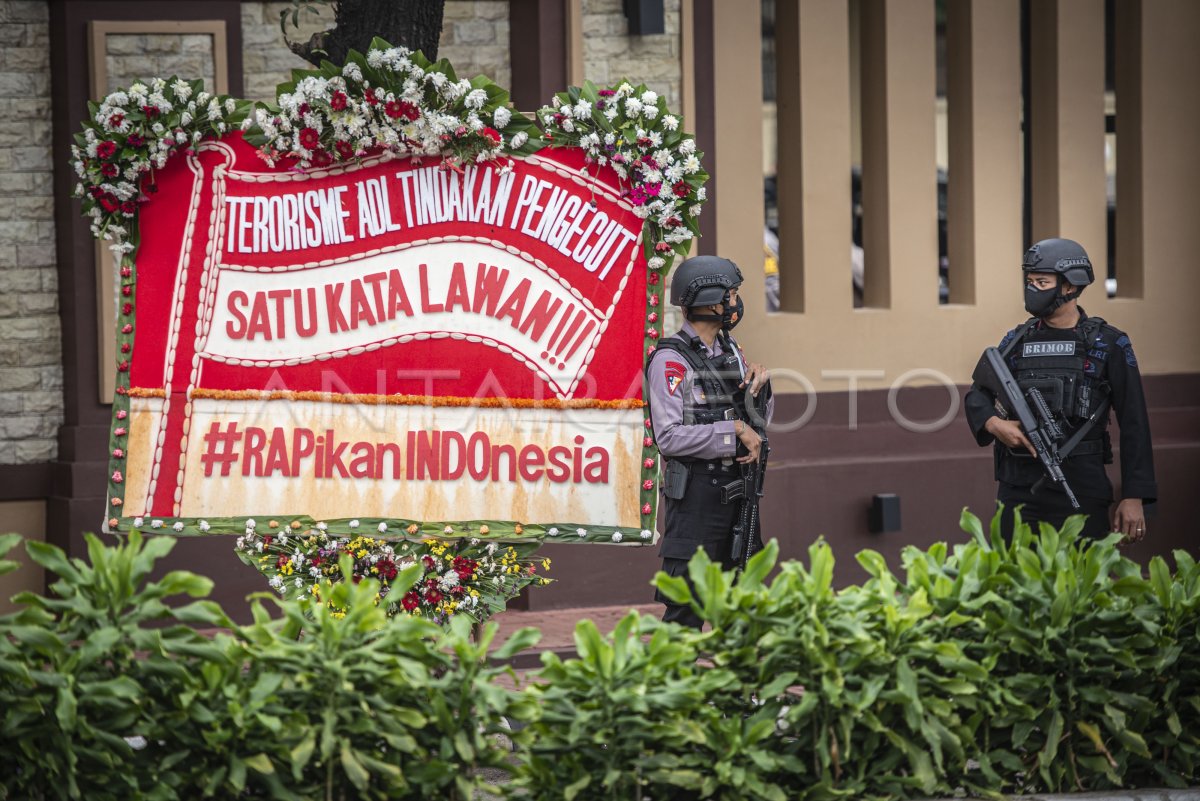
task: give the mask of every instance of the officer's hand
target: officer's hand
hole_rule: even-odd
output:
[[[1036,456],[1036,450],[1020,427],[1019,422],[1012,420],[1006,420],[993,415],[985,425],[985,429],[999,441],[1010,448],[1024,447],[1031,455]]]
[[[769,379],[769,372],[763,365],[756,363],[751,363],[743,381],[739,384],[739,388],[749,386],[750,394],[756,397],[761,389]]]
[[[758,433],[749,425],[743,423],[741,427],[742,431],[737,437],[747,449],[748,453],[737,458],[738,463],[752,463],[758,461],[760,454],[762,440]]]
[[[1114,515],[1113,530],[1120,532],[1125,536],[1121,544],[1141,542],[1145,535],[1145,520],[1142,499],[1123,499],[1118,505]]]

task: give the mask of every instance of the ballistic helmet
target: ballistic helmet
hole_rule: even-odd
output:
[[[1072,285],[1081,287],[1089,285],[1094,282],[1094,273],[1092,265],[1084,248],[1073,240],[1057,238],[1053,238],[1040,241],[1032,246],[1025,254],[1022,264],[1023,273],[1051,273],[1059,275]]]
[[[739,269],[732,261],[720,257],[703,255],[690,258],[682,262],[674,271],[671,283],[670,304],[686,308],[715,305],[725,302],[728,289],[739,287],[744,279]]]

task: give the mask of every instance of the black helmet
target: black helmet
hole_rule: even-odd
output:
[[[1075,241],[1067,239],[1054,238],[1040,241],[1032,246],[1025,254],[1022,264],[1023,272],[1053,273],[1064,277],[1066,281],[1075,286],[1087,286],[1094,282],[1094,273],[1092,265],[1084,248]]]
[[[730,260],[714,256],[702,256],[686,259],[674,271],[671,284],[670,304],[687,308],[720,304],[727,300],[726,294],[729,289],[738,287],[743,282],[743,277],[738,267]]]

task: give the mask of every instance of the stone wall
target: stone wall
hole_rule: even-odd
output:
[[[451,61],[460,77],[473,77],[478,74],[486,74],[503,87],[508,87],[511,76],[508,60],[509,32],[507,0],[448,0],[445,5],[443,30],[438,55]],[[244,47],[245,96],[250,99],[265,101],[274,99],[276,86],[290,79],[290,70],[309,68],[309,63],[292,53],[284,42],[280,27],[280,11],[292,7],[290,3],[266,2],[247,2],[242,5],[242,28]],[[326,11],[321,17],[310,14],[301,14],[299,31],[289,30],[288,37],[294,41],[305,41],[314,32],[326,29],[333,21]]]
[[[656,35],[629,36],[628,22],[622,10],[622,0],[583,0],[584,73],[586,78],[601,86],[615,83],[623,79],[643,83],[666,99],[669,107],[677,113],[682,113],[680,10],[680,0],[665,0],[665,34]]]
[[[0,346],[0,464],[43,462],[56,456],[56,433],[62,422],[62,379],[60,326],[58,317],[53,214],[48,9],[48,3],[0,0],[0,198]]]
[[[212,34],[110,34],[106,36],[106,59],[107,90],[111,92],[140,80],[144,81],[152,78],[176,76],[188,80],[202,78],[210,91],[214,90],[214,46]]]

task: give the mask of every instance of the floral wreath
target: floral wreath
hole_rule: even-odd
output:
[[[138,209],[155,191],[155,173],[176,152],[191,153],[200,142],[239,129],[267,163],[302,170],[358,160],[385,151],[407,158],[441,157],[452,170],[477,162],[511,167],[511,157],[531,154],[544,147],[577,147],[585,151],[584,173],[611,167],[625,186],[623,193],[643,223],[643,245],[648,269],[643,359],[648,361],[662,332],[665,299],[660,284],[677,256],[686,256],[699,232],[698,219],[704,200],[706,179],[694,138],[680,130],[680,121],[654,91],[625,82],[603,90],[588,82],[558,94],[531,119],[509,109],[509,93],[484,76],[460,81],[446,59],[431,64],[422,54],[375,39],[365,55],[351,51],[343,67],[326,62],[317,70],[293,71],[293,81],[280,85],[277,104],[254,103],[204,92],[202,81],[160,78],[111,93],[99,103],[89,103],[89,116],[72,149],[73,165],[80,180],[76,187],[94,236],[108,240],[119,261],[118,357],[113,426],[110,434],[109,529],[120,528],[129,413],[130,369],[136,306],[136,254],[139,240]],[[642,531],[628,541],[647,543],[657,502],[657,453],[647,406],[640,482]],[[515,526],[504,534],[620,543],[627,535],[609,527],[585,528],[568,522],[557,526]],[[375,519],[380,532],[411,535],[470,536],[483,522],[470,521],[449,532],[433,522]],[[153,519],[150,526],[188,534],[206,534],[215,520]],[[359,520],[321,522],[332,531],[353,535]],[[296,523],[313,526],[317,521],[297,517]],[[240,528],[243,519],[220,518]]]

